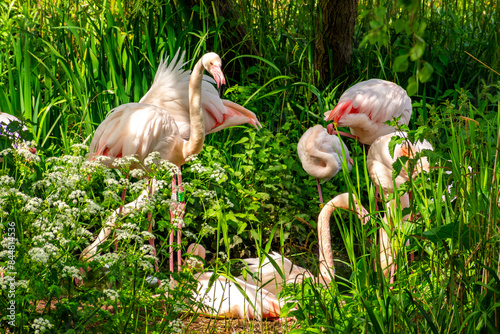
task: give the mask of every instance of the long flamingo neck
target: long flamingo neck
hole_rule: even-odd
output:
[[[184,159],[191,155],[200,153],[204,144],[205,134],[205,129],[201,105],[201,93],[203,73],[204,69],[203,64],[203,56],[196,64],[192,72],[189,84],[189,95],[190,127],[190,137],[184,147]]]
[[[334,202],[337,196],[326,204],[321,211],[318,218],[318,223],[319,255],[319,264],[320,268],[319,273],[320,279],[327,283],[333,280],[335,274],[334,270],[333,253],[331,245],[330,218],[336,206]]]
[[[354,209],[360,219],[365,225],[369,219],[368,214],[364,207],[358,204],[355,197],[348,193],[343,193],[335,197],[326,204],[321,211],[318,218],[318,226],[319,252],[320,274],[320,279],[327,283],[331,281],[334,277],[335,270],[334,269],[333,254],[331,244],[330,222],[330,218],[333,212],[336,208],[340,208],[348,210]],[[352,201],[352,205],[350,205],[350,201]]]

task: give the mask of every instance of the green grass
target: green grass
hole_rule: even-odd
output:
[[[39,161],[16,150],[5,154],[0,173],[0,227],[3,251],[7,250],[9,223],[15,223],[17,333],[33,332],[40,317],[51,322],[51,332],[171,332],[180,325],[173,320],[195,318],[188,311],[192,309],[192,276],[186,271],[173,276],[181,284],[169,291],[168,297],[151,298],[164,291],[145,284],[153,263],[144,250],[147,212],[129,217],[119,223],[125,233],[116,253],[110,240],[102,247],[102,255],[91,262],[94,270],[85,287],[76,287],[73,280],[83,264],[77,257],[102,226],[104,218],[119,206],[124,182],[130,185],[126,201],[134,200],[144,183],[121,172],[83,165],[85,150],[74,144],[89,144],[95,129],[111,109],[123,103],[138,101],[150,86],[160,59],[183,47],[187,59],[196,59],[209,50],[220,53],[229,85],[225,97],[255,111],[264,128],[260,131],[241,126],[209,135],[198,160],[183,167],[187,198],[184,245],[198,240],[209,249],[209,268],[227,274],[239,274],[238,259],[274,250],[286,254],[298,264],[315,270],[317,246],[316,222],[319,211],[315,180],[304,172],[296,154],[296,142],[310,125],[324,124],[322,114],[334,106],[341,93],[354,82],[376,77],[396,82],[414,91],[410,135],[430,140],[435,151],[426,153],[435,168],[408,183],[400,191],[412,191],[411,212],[417,219],[392,235],[402,246],[408,238],[411,243],[398,252],[396,280],[393,285],[376,270],[378,253],[373,241],[384,213],[375,211],[374,188],[365,167],[365,154],[359,144],[347,141],[356,165],[350,175],[341,174],[322,187],[327,199],[341,192],[353,191],[371,213],[371,223],[365,226],[355,217],[343,212],[331,216],[335,252],[343,253],[350,271],[325,290],[309,282],[285,292],[298,301],[298,308],[292,312],[299,321],[288,332],[450,332],[498,332],[499,324],[499,176],[498,158],[500,85],[498,76],[499,8],[488,1],[442,3],[405,1],[406,8],[389,1],[359,1],[352,66],[343,76],[321,85],[313,69],[316,4],[310,0],[291,3],[241,0],[234,4],[245,11],[236,20],[216,14],[210,2],[192,9],[174,1],[162,4],[151,1],[70,2],[54,1],[0,3],[0,110],[25,119],[37,145]],[[169,280],[166,260],[170,222],[167,211],[171,191],[162,188],[154,205],[153,216],[162,269],[158,278]],[[3,279],[0,300],[1,329],[7,322],[8,290]],[[58,301],[58,308],[36,306],[40,301]],[[410,263],[402,250],[417,252],[417,261]],[[162,169],[156,176],[169,184],[170,174]],[[8,267],[8,254],[1,252],[0,267]],[[435,72],[426,79],[428,64]],[[413,59],[411,53],[424,50]]]

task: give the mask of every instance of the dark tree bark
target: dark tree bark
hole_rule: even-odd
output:
[[[320,74],[319,83],[326,84],[333,79],[346,73],[346,69],[350,64],[353,51],[353,42],[354,28],[357,12],[358,0],[318,0],[319,16],[316,25],[316,33],[314,67]]]

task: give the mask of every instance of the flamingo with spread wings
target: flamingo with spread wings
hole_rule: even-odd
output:
[[[387,125],[384,122],[400,117],[398,124],[404,124],[408,125],[412,112],[412,107],[411,100],[405,90],[397,84],[388,81],[377,79],[371,79],[356,84],[348,89],[342,94],[336,107],[331,111],[325,113],[325,120],[332,120],[338,127],[349,127],[352,133],[361,143],[370,145],[379,137],[396,131],[395,127]],[[333,126],[330,124],[329,129]]]

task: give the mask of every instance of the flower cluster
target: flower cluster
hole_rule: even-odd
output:
[[[35,331],[34,333],[36,334],[43,333],[49,330],[53,327],[53,324],[47,319],[42,318],[38,318],[36,319],[35,319],[32,325],[32,327]]]

